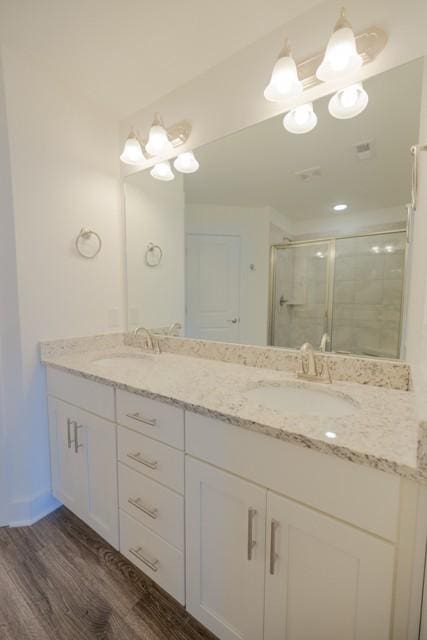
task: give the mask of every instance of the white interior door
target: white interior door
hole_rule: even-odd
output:
[[[317,512],[269,492],[267,502],[267,553],[265,611],[265,640],[389,640],[390,636],[390,626],[393,579],[394,552],[391,544]]]
[[[187,569],[186,576],[187,610],[222,640],[261,640],[263,636],[263,610],[264,590],[266,490],[209,465],[187,457],[186,462],[186,551]]]
[[[186,333],[188,337],[233,342],[238,342],[240,321],[239,313],[240,263],[240,237],[231,235],[187,234],[186,265]]]

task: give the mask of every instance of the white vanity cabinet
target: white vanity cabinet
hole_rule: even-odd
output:
[[[111,544],[118,549],[117,481],[116,425],[103,418],[96,416],[59,399],[49,397],[49,420],[51,453],[52,487],[54,496],[62,502]]]

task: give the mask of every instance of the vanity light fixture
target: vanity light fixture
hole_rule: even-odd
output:
[[[362,83],[356,83],[340,90],[332,96],[328,104],[329,113],[334,117],[338,119],[350,119],[362,113],[368,104],[369,98],[367,93],[364,89]]]
[[[187,151],[189,152],[184,152],[178,155],[174,162],[174,166],[177,171],[188,174],[196,172],[199,168],[200,165],[192,151]]]
[[[159,180],[166,181],[172,181],[175,177],[174,173],[173,173],[168,160],[166,160],[159,163],[155,164],[153,168],[150,171],[151,176]]]
[[[329,40],[323,60],[316,72],[317,78],[322,81],[339,80],[347,77],[356,71],[362,66],[363,62],[362,56],[357,52],[355,35],[349,22],[346,16],[345,8],[342,8],[340,16],[335,26],[334,31]]]
[[[390,254],[394,253],[395,249],[393,245],[389,244],[384,247],[384,253],[386,253]]]
[[[341,212],[347,210],[348,206],[347,204],[343,203],[338,203],[333,206],[333,210],[336,212]]]
[[[148,154],[157,157],[163,157],[173,152],[173,145],[169,139],[168,134],[158,113],[156,114],[152,125],[149,132],[148,141],[145,147]]]
[[[371,247],[371,252],[376,253],[374,254],[379,254],[381,252],[381,248],[377,245],[375,245]]]
[[[288,41],[287,39],[274,66],[269,84],[264,91],[264,97],[268,100],[274,102],[279,102],[289,98],[299,96],[303,91],[303,85],[299,78],[296,64],[292,56]]]
[[[131,165],[139,165],[145,161],[145,157],[140,143],[134,131],[132,129],[125,143],[122,154],[120,155],[120,159],[123,163]]]
[[[291,133],[298,134],[306,133],[311,131],[317,126],[318,119],[313,109],[313,103],[307,103],[297,107],[290,111],[284,116],[283,123],[284,128]]]

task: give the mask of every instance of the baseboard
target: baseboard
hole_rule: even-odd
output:
[[[61,506],[61,504],[49,491],[26,499],[13,500],[9,506],[9,527],[15,527],[30,526]]]

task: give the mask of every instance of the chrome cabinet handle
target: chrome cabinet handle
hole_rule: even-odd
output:
[[[142,457],[142,455],[139,451],[135,453],[127,453],[127,457],[149,468],[154,470],[158,468],[158,462],[156,461],[147,459]]]
[[[70,450],[73,443],[73,441],[71,438],[71,426],[76,424],[77,423],[73,420],[69,418],[67,418],[67,445]]]
[[[83,447],[83,444],[79,444],[78,439],[78,430],[84,427],[81,427],[83,426],[76,423],[78,422],[74,421],[74,449],[75,453],[78,453],[78,449],[81,447]]]
[[[151,508],[147,506],[142,503],[140,498],[128,498],[128,503],[140,510],[149,516],[153,519],[157,519],[158,515],[158,509],[156,508]]]
[[[152,571],[157,572],[159,565],[159,560],[155,559],[151,559],[145,556],[142,552],[142,548],[140,546],[136,548],[130,548],[128,551],[144,564],[149,567]]]
[[[253,537],[254,521],[257,513],[256,509],[249,508],[248,513],[248,538],[247,555],[248,561],[252,560],[252,553],[255,546],[256,546],[256,542]]]
[[[154,418],[149,418],[145,417],[138,412],[134,412],[136,413],[127,413],[126,416],[127,417],[134,420],[144,424],[146,424],[150,426],[156,426],[157,422],[158,421]]]
[[[275,575],[275,563],[279,556],[276,551],[276,532],[280,525],[278,521],[272,519],[271,522],[270,545],[270,575]]]

